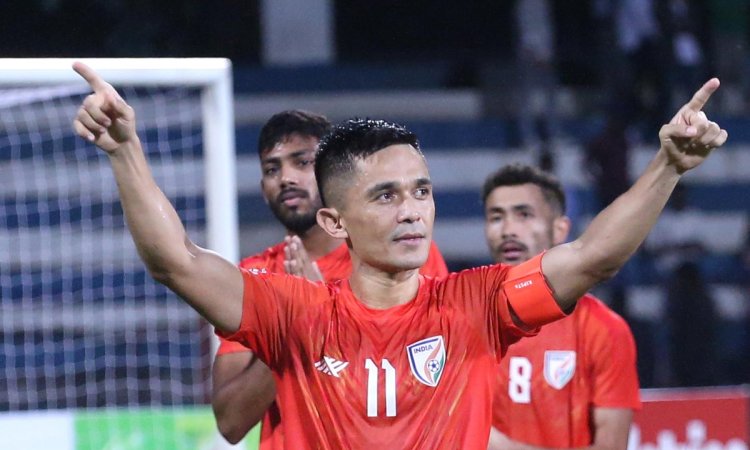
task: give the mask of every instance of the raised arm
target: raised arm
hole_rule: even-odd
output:
[[[565,310],[571,308],[577,299],[597,283],[612,277],[638,248],[654,225],[682,174],[701,164],[713,149],[723,145],[727,138],[727,133],[714,122],[708,120],[702,109],[710,97],[719,88],[719,80],[714,78],[705,83],[695,94],[691,100],[678,111],[669,124],[663,126],[659,132],[660,148],[646,170],[631,188],[595,217],[584,233],[575,241],[552,248],[545,255],[542,261],[542,268],[560,306]]]
[[[190,241],[176,211],[154,181],[135,129],[135,113],[110,84],[106,82],[91,68],[79,62],[73,65],[73,69],[87,81],[93,91],[83,102],[73,123],[76,134],[96,145],[108,155],[116,181],[127,224],[141,258],[153,277],[179,295],[217,328],[231,332],[239,328],[242,306],[243,284],[239,269],[213,252],[200,248]]]

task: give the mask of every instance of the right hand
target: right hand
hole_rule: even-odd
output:
[[[680,174],[698,166],[706,159],[713,149],[721,146],[726,142],[728,135],[716,122],[710,121],[702,110],[713,93],[718,89],[720,84],[718,79],[714,78],[704,84],[694,95],[691,100],[680,109],[668,124],[663,126],[659,133],[661,148],[665,151],[668,158]]]
[[[124,143],[137,138],[135,127],[135,114],[133,108],[128,105],[111,85],[102,79],[92,68],[80,62],[74,62],[73,68],[89,85],[94,92],[85,98],[73,122],[74,131],[84,139],[95,144],[104,151],[111,154]]]
[[[311,261],[307,252],[302,244],[301,239],[297,236],[286,236],[284,252],[285,256],[284,266],[286,274],[301,276],[311,281],[324,281],[323,277],[316,263]]]

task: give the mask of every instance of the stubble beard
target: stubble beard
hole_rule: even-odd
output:
[[[289,231],[297,235],[303,235],[314,226],[317,225],[316,213],[323,206],[316,202],[312,202],[312,207],[310,211],[306,213],[300,213],[286,209],[280,203],[272,202],[269,205],[272,212],[278,221]]]

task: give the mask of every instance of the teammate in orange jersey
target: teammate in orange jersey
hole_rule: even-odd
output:
[[[246,269],[262,269],[274,273],[288,273],[303,276],[311,280],[332,280],[348,278],[352,269],[348,248],[343,240],[331,237],[316,224],[316,212],[322,207],[314,175],[314,156],[320,139],[331,129],[326,117],[301,110],[290,110],[273,115],[261,129],[258,146],[262,174],[261,185],[264,198],[275,216],[288,232],[285,240],[258,254],[243,259],[239,266]],[[270,369],[255,357],[248,348],[239,343],[220,338],[220,345],[213,367],[214,394],[212,402],[219,429],[228,441],[235,443],[244,437],[249,430],[263,418],[260,446],[261,450],[283,448],[283,432],[278,409],[274,403],[275,387]],[[419,271],[423,274],[434,277],[447,276],[447,266],[433,243],[427,262]]]
[[[700,111],[720,82],[709,80],[660,132],[661,148],[635,185],[597,216],[577,241],[564,244],[515,267],[500,264],[469,270],[436,280],[417,273],[429,254],[435,210],[429,173],[415,136],[401,127],[380,121],[352,119],[325,136],[316,155],[315,174],[324,207],[317,212],[317,223],[332,237],[346,239],[353,265],[349,279],[325,284],[290,275],[247,271],[190,241],[176,212],[154,181],[134,127],[135,113],[108,83],[86,66],[78,62],[73,67],[95,91],[85,99],[73,123],[76,132],[108,154],[131,235],[148,270],[231,339],[247,345],[273,371],[284,430],[285,448],[335,448],[486,449],[491,425],[492,394],[497,373],[496,363],[513,341],[536,332],[537,327],[563,317],[594,284],[613,275],[644,240],[682,174],[703,162],[710,151],[726,142],[727,134]]]
[[[496,392],[493,408],[493,428],[489,448],[499,450],[546,448],[570,448],[625,449],[634,409],[640,408],[634,339],[626,322],[598,299],[588,294],[580,298],[575,309],[568,317],[543,327],[537,336],[522,339],[510,347],[500,365],[499,387]],[[487,178],[482,193],[485,215],[485,234],[493,259],[501,264],[518,265],[542,252],[566,241],[570,228],[570,220],[565,215],[566,198],[559,181],[551,175],[533,167],[522,165],[510,165],[502,168]]]

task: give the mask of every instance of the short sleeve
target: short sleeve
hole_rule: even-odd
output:
[[[486,343],[499,359],[504,355],[509,345],[524,337],[532,336],[538,333],[538,326],[553,320],[564,317],[542,275],[539,260],[535,258],[530,264],[525,263],[516,267],[499,264],[470,269],[454,274],[450,274],[447,278],[435,281],[438,286],[442,286],[440,296],[445,302],[453,306],[452,311],[458,311],[470,321],[480,327]],[[523,289],[515,288],[520,284]],[[536,309],[543,310],[539,314]]]
[[[219,346],[216,355],[217,356],[234,353],[251,352],[251,350],[245,346],[238,342],[228,340],[221,336],[219,332],[216,332],[217,336],[219,340]]]
[[[279,272],[274,268],[276,256],[281,250],[283,253],[283,248],[279,248],[281,244],[278,245],[267,249],[265,251],[259,254],[253,255],[242,259],[238,265],[240,268],[248,270],[257,269],[264,269],[270,272]]]
[[[542,272],[541,265],[543,253],[533,258],[509,269],[502,290],[513,311],[522,323],[530,327],[537,327],[565,317],[565,313],[560,308]]]
[[[272,368],[276,367],[288,342],[291,325],[297,315],[312,303],[327,296],[327,289],[324,284],[311,282],[303,278],[282,274],[267,273],[263,270],[242,270],[244,285],[242,317],[240,328],[234,333],[228,335],[220,332],[219,335],[229,340],[237,342],[253,351],[262,361]]]
[[[636,349],[634,339],[626,322],[614,313],[608,312],[610,319],[604,324],[599,324],[596,329],[588,329],[587,333],[591,334],[592,339],[590,360],[592,365],[592,402],[595,406],[604,407],[640,409],[641,405],[639,393],[639,386],[636,363]]]
[[[273,262],[273,256],[275,247],[271,247],[262,253],[243,258],[237,266],[243,269],[253,271],[259,271],[268,270],[268,266]],[[219,346],[217,350],[216,356],[234,353],[252,352],[251,349],[239,342],[230,340],[222,336],[223,333],[216,329],[215,333],[219,340]]]

